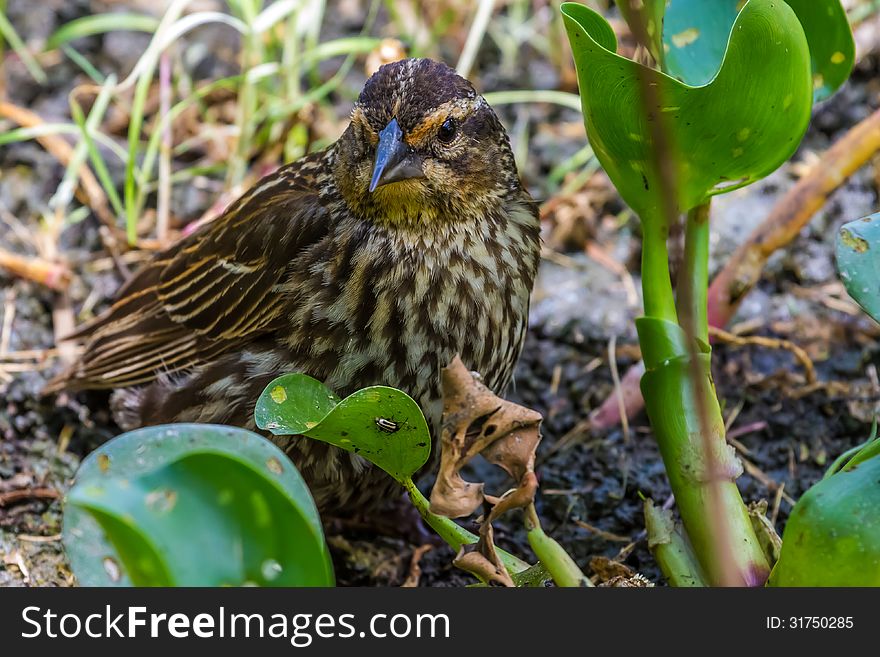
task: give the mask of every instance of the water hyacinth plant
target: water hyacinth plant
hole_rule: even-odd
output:
[[[120,435],[95,451],[80,465],[75,484],[66,497],[63,540],[72,568],[82,586],[331,586],[335,578],[318,513],[305,482],[285,454],[264,438],[246,430],[231,427],[196,424],[179,424],[144,428]]]
[[[880,515],[877,511],[880,506],[880,443],[876,418],[869,441],[841,455],[829,468],[823,479],[807,491],[797,502],[785,528],[781,552],[770,578],[771,586],[880,586]],[[845,224],[838,232],[836,254],[840,275],[850,295],[875,320],[880,322],[880,215],[876,214]]]
[[[658,62],[656,70],[617,55],[616,36],[604,17],[582,4],[564,3],[561,8],[576,64],[585,124],[595,153],[625,201],[637,212],[643,226],[642,279],[645,315],[636,321],[646,370],[640,386],[694,557],[692,580],[717,585],[761,585],[768,577],[770,565],[754,532],[735,482],[742,469],[726,440],[720,406],[712,383],[706,302],[711,197],[749,184],[771,173],[794,153],[807,127],[813,101],[826,97],[848,77],[854,55],[852,36],[839,0],[804,2],[713,0],[621,0],[618,5],[635,35]],[[685,250],[674,293],[667,244],[670,230],[685,215]]]

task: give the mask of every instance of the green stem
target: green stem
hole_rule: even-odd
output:
[[[650,549],[670,585],[676,587],[703,587],[707,586],[699,564],[691,548],[675,527],[671,512],[665,509],[656,507],[650,498],[645,500],[644,509],[648,543]]]
[[[466,530],[450,519],[430,512],[430,503],[416,486],[410,478],[402,482],[411,500],[425,521],[451,548],[457,552],[465,545],[476,543],[480,538]],[[531,568],[529,564],[510,554],[496,547],[499,557],[512,577]]]
[[[645,315],[636,322],[647,371],[642,379],[641,386],[649,417],[693,552],[709,584],[761,585],[766,579],[770,568],[755,534],[735,482],[741,471],[741,466],[726,444],[724,424],[717,396],[711,381],[706,302],[708,278],[709,203],[689,211],[686,233],[685,261],[679,280],[679,300],[677,309],[671,286],[666,238],[668,224],[658,216],[642,217],[643,233],[642,275]],[[682,557],[677,551],[670,558]]]
[[[592,583],[584,574],[568,553],[562,548],[556,540],[546,534],[541,527],[540,522],[533,504],[525,509],[525,521],[529,543],[538,558],[544,565],[556,584],[561,587],[593,587]]]
[[[669,480],[685,529],[708,582],[713,585],[728,584],[754,586],[762,585],[769,572],[769,566],[751,523],[735,482],[741,471],[741,465],[726,442],[724,424],[719,404],[710,377],[710,357],[708,351],[693,356],[686,355],[670,359],[645,373],[641,385],[647,412],[662,455]],[[644,324],[651,319],[643,318],[639,322],[640,339],[644,334]]]
[[[681,319],[681,324],[687,334],[708,344],[709,340],[708,332],[707,301],[709,246],[709,217],[711,200],[707,201],[688,212],[686,223],[684,258],[679,274],[677,289],[678,293],[678,314]]]
[[[677,315],[669,268],[667,243],[668,229],[661,217],[655,217],[653,221],[643,218],[642,272],[642,280],[645,315],[677,323]]]

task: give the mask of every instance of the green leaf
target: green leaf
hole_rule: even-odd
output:
[[[7,18],[4,11],[0,10],[0,53],[2,51],[3,40],[7,41],[19,57],[30,74],[38,84],[48,84],[48,79],[45,72],[17,33],[12,25]]]
[[[209,425],[182,424],[151,427],[123,434],[92,453],[81,465],[65,503],[63,541],[74,572],[83,586],[239,586],[249,584],[268,586],[332,586],[332,568],[316,508],[304,481],[286,455],[264,438],[242,429]]]
[[[880,323],[880,212],[846,224],[838,232],[836,249],[837,263],[841,278],[850,296],[872,317]]]
[[[618,0],[619,9],[635,32],[640,24],[646,26],[648,34],[641,37],[665,72],[691,85],[705,85],[714,78],[721,64],[737,14],[744,3],[740,0],[667,0]],[[810,52],[814,83],[814,101],[821,101],[835,92],[848,77],[854,64],[855,50],[853,37],[845,11],[839,0],[785,0],[797,16],[805,33]],[[662,30],[653,29],[655,25],[663,25]]]
[[[363,457],[381,468],[402,484],[427,462],[431,449],[427,424],[417,403],[403,392],[390,387],[378,386],[362,389],[334,404],[336,396],[320,382],[301,374],[290,374],[279,377],[270,383],[258,399],[255,411],[256,426],[277,435],[302,435],[325,442]]]
[[[339,404],[340,400],[336,395],[320,382],[304,374],[294,373],[277,378],[267,387],[258,399],[255,410],[258,427],[272,432],[277,435],[302,435],[320,423],[329,412]]]
[[[673,0],[666,11],[663,40],[665,49],[664,70],[673,76],[694,85],[706,84],[715,76],[721,63],[731,30],[737,16],[740,0]],[[815,101],[829,97],[848,77],[854,63],[855,50],[853,37],[845,12],[839,0],[785,0],[797,15],[805,34],[810,51]]]
[[[770,577],[770,586],[880,586],[880,512],[880,485],[880,456],[875,455],[867,460],[851,465],[814,485],[797,502],[785,527],[780,557]]]
[[[849,77],[855,62],[855,44],[851,28],[845,11],[839,0],[785,0],[797,15],[805,32],[810,49],[815,101],[821,101],[833,94]]]
[[[49,37],[45,46],[45,50],[52,50],[72,40],[113,31],[134,31],[154,33],[160,23],[156,18],[146,15],[126,13],[106,13],[86,16],[69,22],[62,26]]]
[[[812,91],[809,51],[801,24],[787,4],[773,0],[750,0],[736,18],[721,66],[710,83],[695,87],[617,55],[615,34],[603,17],[583,5],[565,2],[561,7],[575,59],[586,126],[597,156],[626,202],[647,222],[663,216],[664,183],[655,165],[652,125],[660,116],[671,141],[668,153],[660,153],[674,168],[678,209],[685,212],[704,202],[708,196],[743,186],[772,172],[795,151],[811,117]],[[641,88],[653,88],[660,103],[645,108]]]

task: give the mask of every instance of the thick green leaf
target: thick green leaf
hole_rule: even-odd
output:
[[[260,436],[238,428],[185,424],[151,427],[121,435],[95,451],[83,463],[65,503],[63,541],[74,571],[81,584],[95,586],[146,585],[200,586],[243,585],[302,586],[333,585],[332,569],[316,508],[302,478],[282,451]]]
[[[622,196],[646,222],[660,216],[665,192],[655,165],[652,124],[661,115],[670,138],[670,152],[662,154],[675,171],[678,210],[686,211],[702,203],[708,196],[743,186],[772,172],[794,152],[806,129],[813,99],[809,52],[801,24],[787,4],[773,0],[751,0],[737,16],[719,73],[705,86],[691,86],[661,72],[648,69],[616,54],[615,34],[603,17],[581,4],[563,3],[562,11],[575,59],[586,125],[594,151]],[[660,102],[646,109],[641,90],[646,83],[654,90]]]
[[[831,95],[848,79],[855,62],[855,45],[853,35],[844,9],[839,0],[786,0],[798,16],[806,35],[811,55],[815,100],[820,101]]]
[[[319,382],[302,374],[289,374],[280,377],[269,384],[258,400],[255,411],[255,419],[258,427],[270,431],[276,435],[302,435],[328,443],[359,455],[380,467],[401,483],[408,479],[426,463],[430,455],[430,437],[426,421],[417,403],[403,392],[390,387],[378,386],[361,389],[333,406],[334,394]]]
[[[665,72],[691,85],[705,85],[714,78],[721,64],[737,14],[744,3],[740,0],[667,0],[617,0],[621,12],[634,30],[643,24],[648,34],[642,38]],[[839,0],[786,0],[799,19],[806,36],[810,51],[814,82],[814,98],[818,101],[828,97],[848,78],[854,63],[855,50],[853,37],[845,11]],[[654,25],[661,25],[663,29],[655,29]],[[755,74],[762,74],[761,69],[756,69]]]
[[[867,313],[880,323],[880,213],[845,224],[838,233],[836,249],[838,269],[849,294],[856,300]]]
[[[860,462],[854,460],[840,471],[814,485],[797,502],[785,527],[780,557],[770,577],[770,586],[880,586],[880,484],[880,455]],[[876,451],[877,445],[869,445],[865,450]]]
[[[277,435],[302,435],[317,425],[340,401],[336,395],[320,382],[304,374],[294,373],[277,378],[267,387],[258,399],[255,410],[255,414],[259,428],[271,431]]]

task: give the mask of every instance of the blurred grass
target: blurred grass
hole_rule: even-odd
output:
[[[540,75],[525,73],[537,58],[557,72],[557,88],[493,90],[483,94],[494,107],[510,106],[508,126],[521,172],[530,172],[543,195],[569,194],[581,188],[599,167],[584,137],[546,119],[559,114],[543,109],[538,123],[530,106],[538,104],[580,111],[580,102],[570,72],[570,58],[556,5],[542,0],[438,0],[428,3],[411,0],[225,0],[168,0],[160,17],[142,13],[143,3],[113,3],[118,11],[82,16],[59,27],[41,46],[19,36],[5,13],[6,0],[0,0],[0,58],[17,57],[40,86],[48,84],[46,67],[66,57],[89,81],[70,92],[70,120],[8,130],[0,135],[0,145],[56,134],[75,136],[74,157],[52,199],[52,209],[64,211],[77,203],[70,188],[78,182],[78,164],[89,163],[131,245],[152,234],[166,243],[173,187],[209,178],[218,182],[229,201],[269,168],[328,145],[337,137],[345,123],[336,110],[338,103],[354,100],[363,79],[353,67],[381,53],[383,38],[393,35],[411,56],[456,57],[458,70],[480,84],[481,80],[540,81]],[[211,24],[228,31],[239,69],[237,74],[194,82],[183,61],[200,37],[197,31]],[[107,63],[89,53],[84,41],[114,31],[150,33],[150,42],[121,83]],[[856,0],[850,7],[852,21],[863,21],[880,11],[880,0]],[[534,141],[549,134],[558,142],[530,168]],[[351,19],[352,7],[362,18],[359,34],[340,34],[339,24]],[[111,159],[121,158],[125,168],[122,184],[113,176],[120,168]],[[607,13],[609,0],[591,0],[587,4]],[[155,203],[157,218],[153,227],[149,221]],[[126,137],[120,145],[120,125]]]
[[[5,10],[0,12],[0,34],[4,42],[8,43],[10,46],[20,58],[30,74],[37,82],[45,84],[48,80],[46,73],[28,49],[12,25],[6,17]]]
[[[340,4],[316,0],[230,0],[214,7],[192,0],[170,0],[160,17],[137,12],[135,3],[116,12],[89,15],[67,22],[49,36],[39,53],[22,41],[2,12],[0,16],[0,34],[39,84],[48,83],[41,61],[71,60],[89,81],[70,92],[70,120],[8,130],[0,136],[0,146],[54,133],[75,136],[74,153],[49,208],[69,214],[82,163],[92,169],[131,245],[155,232],[161,243],[167,241],[169,205],[172,187],[224,174],[222,185],[230,197],[239,193],[267,168],[300,157],[333,141],[344,126],[334,107],[338,100],[353,101],[363,78],[352,74],[355,64],[376,55],[389,31],[406,46],[408,55],[441,58],[443,53],[460,52],[457,63],[459,71],[480,79],[495,63],[515,79],[527,44],[550,61],[567,61],[554,7],[534,0],[439,0],[433,3],[352,0],[365,14],[360,35],[338,35]],[[237,42],[239,74],[194,82],[181,60],[198,37],[191,32],[209,25],[222,25]],[[85,40],[114,31],[150,33],[150,42],[122,81],[84,46]],[[580,102],[573,90],[515,89],[484,94],[492,105],[526,107],[539,102],[579,111]],[[546,186],[557,190],[567,175],[595,171],[594,159],[583,143],[567,148],[569,156],[552,170]],[[529,141],[535,132],[528,109],[514,109],[515,125],[509,125],[520,165],[524,168],[530,156]],[[120,167],[108,158],[123,160],[124,170],[122,185],[114,175]],[[153,228],[145,221],[155,203],[158,217]],[[124,146],[118,142],[122,125]]]

